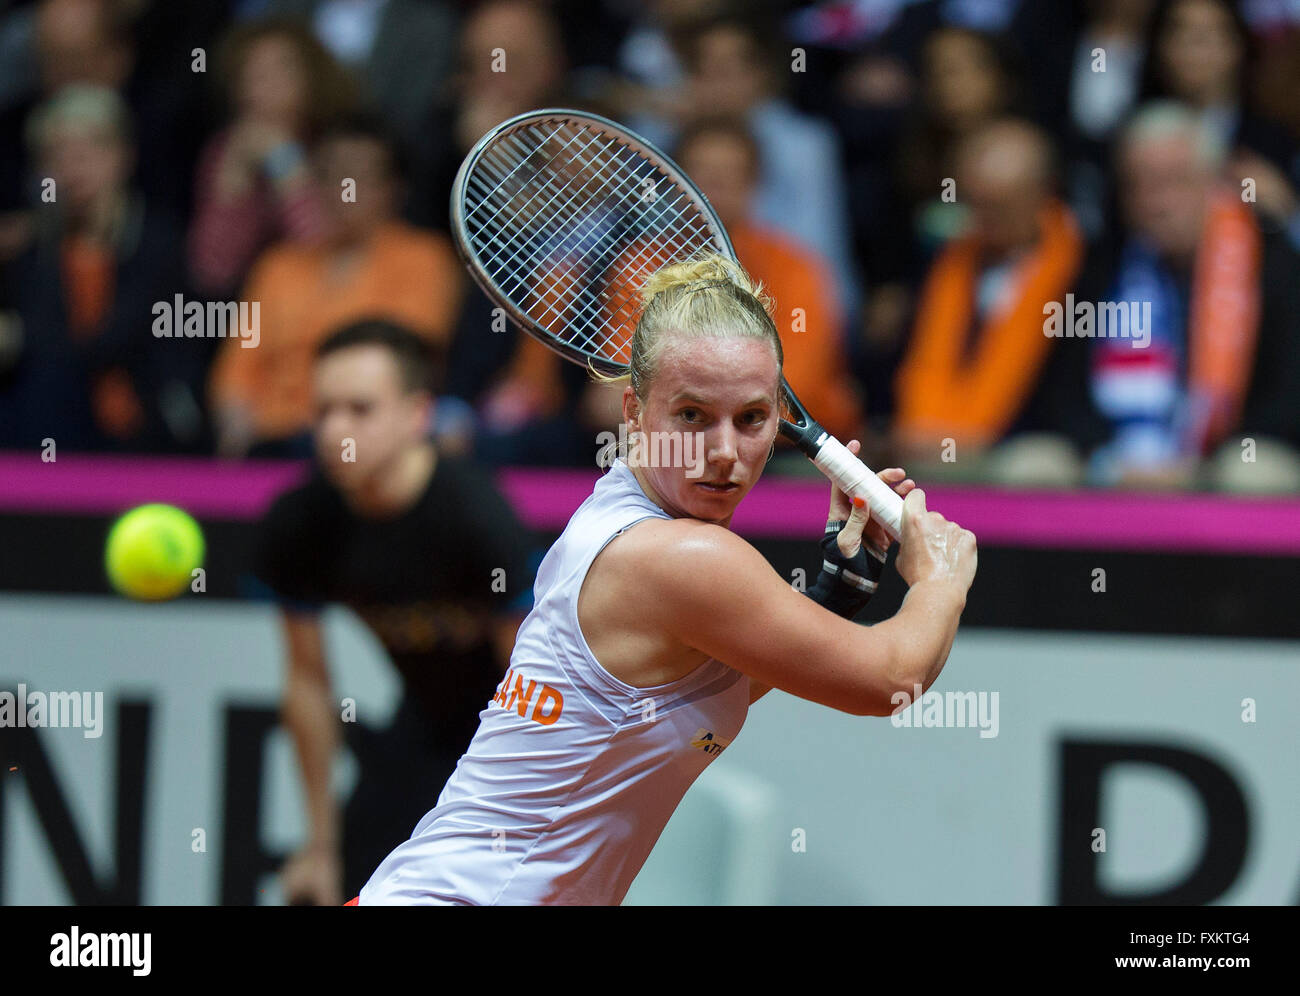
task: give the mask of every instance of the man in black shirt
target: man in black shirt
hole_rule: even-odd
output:
[[[531,603],[533,539],[485,473],[463,459],[439,453],[427,435],[432,405],[428,348],[415,334],[386,322],[369,320],[340,329],[319,347],[314,373],[316,466],[310,481],[278,498],[262,523],[255,572],[280,601],[289,665],[281,715],[293,738],[302,773],[310,827],[309,841],[286,863],[281,877],[289,902],[338,905],[357,892],[381,859],[408,834],[434,802],[477,728],[479,717],[504,672],[519,624]],[[331,601],[349,606],[379,638],[403,680],[404,695],[389,729],[377,733],[353,718],[355,694],[336,697],[330,685],[318,611]],[[356,790],[342,810],[331,789],[331,769],[340,741],[340,716],[361,769]]]

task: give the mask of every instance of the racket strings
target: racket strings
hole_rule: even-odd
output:
[[[513,147],[505,152],[493,148],[481,161],[483,172],[497,184],[485,193],[478,206],[472,209],[471,216],[487,209],[481,219],[484,229],[481,241],[487,250],[495,244],[499,247],[483,260],[485,267],[498,267],[491,275],[499,281],[515,278],[516,284],[526,283],[522,255],[544,255],[552,248],[531,246],[531,240],[519,238],[517,231],[504,224],[505,220],[516,221],[532,213],[540,215],[533,202],[545,193],[558,173],[547,175],[535,168],[532,175],[510,190],[505,186],[537,152],[538,148],[522,147],[516,136],[510,134],[502,137],[502,143]],[[509,166],[510,154],[518,161],[503,174],[498,170],[493,176],[493,167],[499,165]],[[529,194],[529,184],[544,174],[546,178]],[[578,188],[570,197],[565,206],[574,202],[583,191]],[[471,177],[471,184],[483,189],[485,185],[478,177]],[[502,252],[513,247],[514,252],[502,259]],[[551,202],[562,192],[562,188],[551,195]],[[503,200],[493,200],[498,193],[504,193]],[[570,176],[564,186],[569,186],[576,177]],[[563,217],[559,210],[551,212],[554,217]],[[489,231],[489,226],[496,221],[496,231]],[[538,144],[543,145],[557,133]],[[520,204],[519,197],[529,195]],[[508,267],[512,268],[508,273],[501,272]],[[576,207],[569,217],[577,214]]]
[[[641,235],[615,258],[613,276],[606,279],[597,295],[585,294],[571,320],[572,327],[587,333],[586,346],[603,355],[617,355],[625,352],[640,308],[639,277],[673,260],[690,255],[699,245],[676,236],[653,241]],[[564,317],[559,309],[552,309],[554,313],[545,317],[559,319]],[[617,229],[610,227],[604,239],[617,236]],[[566,290],[561,273],[559,290]]]
[[[556,128],[532,124],[502,136],[482,154],[468,178],[465,218],[472,248],[486,272],[514,305],[558,339],[595,358],[625,362],[633,318],[640,312],[640,279],[661,265],[691,256],[703,248],[719,248],[715,233],[690,196],[653,162],[631,147],[587,126],[562,121]]]
[[[617,331],[627,328],[627,301],[611,309],[605,295],[583,294],[579,284],[584,275],[580,269],[568,265],[552,268],[552,289],[543,297],[554,302],[540,314],[533,310],[533,316],[549,328],[559,323],[571,325],[574,329],[589,331],[584,347],[609,355],[611,345],[617,351],[623,344],[615,342]],[[586,257],[610,256],[611,240],[617,239],[623,226],[609,219],[610,209],[606,189],[593,192],[602,202],[595,210],[588,209],[579,220],[587,222],[587,231],[566,224],[579,215],[578,211],[563,212],[576,198],[574,193],[558,210],[552,211],[550,227],[555,229],[551,239],[543,243],[539,253],[544,259],[555,251],[557,240]],[[646,190],[645,182],[652,177],[656,182],[661,176],[653,165],[632,155],[630,174],[625,168],[611,176],[613,183],[604,185],[620,191]],[[600,329],[594,320],[602,310],[612,310],[616,314],[608,329]],[[562,322],[576,300],[585,300],[567,324]],[[529,201],[550,188],[549,175]],[[590,170],[591,161],[581,159],[581,170]],[[601,228],[605,230],[592,243],[590,236]],[[549,207],[561,193],[556,191],[545,206]],[[661,199],[658,204],[661,214],[665,213],[665,204]],[[583,187],[576,194],[594,195]],[[674,250],[680,250],[684,244],[674,245]],[[635,261],[639,268],[644,258]]]
[[[553,179],[563,178],[560,173],[536,170],[517,194],[521,195],[528,192],[527,184],[541,177],[545,178],[522,203],[516,203],[518,197],[511,197],[498,204],[492,204],[494,211],[490,220],[498,221],[498,229],[494,237],[503,241],[503,247],[509,247],[510,241],[501,237],[511,232],[502,222],[504,218],[513,221],[531,216],[538,219],[549,218],[554,222],[568,220],[581,214],[590,214],[590,208],[577,199],[585,194],[588,199],[595,199],[599,191],[587,191],[583,185],[574,189],[567,200],[558,207],[553,206],[555,199],[577,179],[589,180],[589,177],[569,176],[563,186],[550,193],[550,199],[544,206],[532,203],[540,196],[547,194]],[[527,242],[520,242],[517,250],[507,262],[515,262],[519,251],[527,248]],[[575,203],[579,204],[566,215],[565,210]],[[499,260],[499,252],[492,257],[494,262]],[[537,150],[531,150],[528,155],[534,155]],[[557,230],[554,234],[558,236],[561,232]],[[548,247],[542,246],[543,253]]]
[[[541,196],[549,196],[550,224],[534,224],[535,233],[526,238],[516,234],[507,226],[499,222],[488,243],[494,239],[509,247],[512,237],[518,245],[505,259],[499,249],[490,256],[486,265],[497,265],[491,276],[500,283],[507,283],[513,301],[523,298],[528,284],[547,283],[541,276],[538,260],[549,262],[550,287],[531,296],[543,300],[570,301],[581,292],[576,286],[579,273],[571,266],[556,265],[592,252],[591,236],[603,223],[604,234],[596,240],[596,245],[614,236],[616,226],[608,223],[608,211],[586,201],[594,201],[599,192],[587,190],[589,183],[578,186],[558,209],[553,207],[555,200],[578,179],[589,181],[591,176],[574,177],[570,171],[536,170],[534,178],[545,177],[529,194],[526,184],[522,192],[528,195],[520,211],[510,198],[493,204],[493,218],[520,218]],[[528,310],[533,318],[549,328],[555,328],[568,308],[561,303],[539,312],[535,305]],[[570,208],[582,194],[586,198],[582,203],[584,210]],[[534,155],[537,149],[520,150],[516,144],[515,154]],[[587,224],[587,232],[571,223],[575,218]],[[537,245],[537,234],[551,233]],[[552,184],[557,178],[565,181],[558,189]],[[504,275],[502,269],[509,266],[515,271]]]
[[[493,189],[485,191],[473,214],[484,208],[489,209],[484,217],[486,244],[500,243],[500,247],[484,261],[488,264],[520,264],[519,254],[531,250],[532,255],[545,255],[554,246],[531,247],[531,239],[519,239],[517,221],[532,217],[536,233],[552,230],[552,242],[566,234],[561,224],[581,215],[584,219],[595,215],[592,202],[600,195],[600,190],[588,190],[591,178],[588,171],[547,169],[560,157],[555,155],[539,164],[533,162],[531,174],[513,190],[505,190],[507,181],[513,177],[558,135],[558,129],[531,147],[521,144],[516,134],[503,135],[500,145],[510,144],[510,149],[493,148],[484,155],[480,164],[489,178],[497,181]],[[568,148],[580,134],[568,141],[559,152],[568,154],[570,163],[579,157]],[[574,188],[565,202],[557,207],[553,203],[567,189]],[[501,251],[512,246],[516,248],[509,257],[502,259]],[[550,196],[544,206],[535,203],[541,196]],[[482,189],[486,186],[473,176],[470,181]],[[487,233],[486,227],[496,221],[496,231]],[[596,136],[590,136],[587,147],[595,144]],[[563,181],[560,187],[551,189],[555,180]],[[576,180],[584,180],[582,185],[573,187]],[[503,175],[500,167],[510,167]],[[495,199],[500,192],[506,195],[500,199]],[[517,161],[511,166],[511,156]]]

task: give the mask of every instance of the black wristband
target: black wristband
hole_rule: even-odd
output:
[[[822,568],[814,585],[804,592],[817,603],[844,618],[851,619],[867,604],[876,590],[885,562],[885,554],[863,542],[854,557],[845,557],[840,550],[837,539],[839,533],[846,523],[842,521],[829,521],[821,543],[823,558]]]

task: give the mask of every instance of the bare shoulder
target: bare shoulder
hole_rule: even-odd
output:
[[[583,582],[578,605],[579,623],[592,653],[607,671],[629,684],[642,687],[666,684],[692,671],[710,656],[694,646],[688,616],[701,608],[702,595],[690,589],[696,563],[726,558],[725,551],[745,543],[718,526],[691,519],[667,520],[652,518],[637,522],[609,541],[593,561]]]
[[[766,562],[754,547],[728,529],[713,523],[685,517],[666,520],[656,519],[644,520],[630,528],[606,549],[610,561],[656,576],[662,574],[673,575],[689,565],[693,570],[709,569],[709,565],[721,562],[726,565],[755,559],[766,567]]]
[[[638,610],[644,620],[657,620],[667,631],[686,636],[695,631],[693,620],[700,616],[754,611],[773,599],[800,598],[752,545],[721,525],[690,518],[657,519],[640,522],[606,546],[597,562],[602,578],[637,596]]]
[[[588,577],[595,575],[595,604],[607,605],[618,596],[635,599],[635,610],[640,623],[671,632],[696,613],[717,610],[719,603],[736,599],[742,589],[752,594],[756,588],[787,588],[763,556],[753,546],[724,527],[703,520],[684,518],[642,520],[611,540],[595,559]]]

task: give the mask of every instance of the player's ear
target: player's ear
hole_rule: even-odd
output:
[[[640,401],[637,397],[633,388],[630,385],[625,388],[623,399],[623,407],[625,420],[631,423],[639,420],[641,416],[641,406]]]

